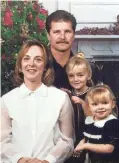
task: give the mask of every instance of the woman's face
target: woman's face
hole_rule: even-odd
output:
[[[30,47],[22,59],[21,64],[21,70],[24,76],[24,81],[25,83],[34,82],[38,84],[39,82],[39,85],[42,81],[42,77],[44,70],[45,65],[44,58],[44,53],[42,49],[43,48],[41,48],[38,46],[34,45]]]

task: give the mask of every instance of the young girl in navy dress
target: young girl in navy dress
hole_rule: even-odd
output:
[[[77,154],[84,150],[87,150],[89,154],[89,157],[91,161],[91,163],[119,163],[119,121],[112,113],[112,111],[115,106],[115,98],[110,88],[106,85],[98,85],[90,89],[86,96],[86,102],[88,106],[91,111],[93,116],[88,116],[85,121],[84,139],[82,139],[75,149],[74,151],[76,155]]]
[[[85,102],[84,100],[87,93],[90,88],[89,85],[90,81],[91,83],[92,72],[90,64],[84,57],[84,55],[83,53],[79,53],[77,54],[71,58],[69,60],[66,67],[66,70],[70,85],[72,86],[72,91],[71,89],[70,95],[74,110],[75,118],[75,132],[76,138],[75,147],[82,138],[84,129],[85,118],[88,113],[87,114],[88,109],[85,106]],[[82,152],[82,153],[79,158],[77,155],[73,155],[64,163],[84,163],[85,159],[85,152]]]

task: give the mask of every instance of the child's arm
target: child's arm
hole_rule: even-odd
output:
[[[92,151],[98,153],[112,153],[114,149],[114,146],[110,144],[98,144],[86,143],[84,144],[80,145],[82,146],[77,146],[75,149],[76,152],[83,150],[87,150]]]
[[[77,146],[79,146],[85,144],[85,138],[81,140]]]
[[[85,138],[81,140],[74,150],[74,154],[76,154],[82,151],[83,150],[78,150],[78,151],[75,149],[80,148],[80,145],[81,147],[84,143],[85,145]]]
[[[71,98],[74,103],[77,104],[81,104],[85,115],[87,116],[91,115],[91,113],[88,108],[85,102],[85,101],[80,98],[76,96],[72,96]]]

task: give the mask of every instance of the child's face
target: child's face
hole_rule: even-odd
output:
[[[89,108],[92,113],[93,117],[94,115],[95,120],[100,120],[105,118],[109,116],[108,115],[112,112],[112,110],[114,107],[114,103],[111,99],[110,96],[106,95],[107,96],[103,99],[99,99],[98,101],[95,100],[94,102],[89,96],[88,102]]]
[[[85,65],[77,65],[79,66],[74,66],[72,70],[71,68],[68,73],[68,78],[71,86],[78,91],[80,91],[80,92],[85,90],[87,82],[88,79],[89,81],[89,74]]]

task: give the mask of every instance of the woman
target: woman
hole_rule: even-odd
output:
[[[50,56],[45,45],[36,40],[32,40],[25,42],[20,51],[17,59],[15,71],[17,83],[21,84],[20,86],[14,89],[6,94],[1,98],[2,106],[1,110],[2,122],[1,130],[2,156],[2,162],[9,163],[55,163],[62,162],[72,153],[73,149],[73,140],[74,136],[73,125],[73,115],[72,106],[67,94],[64,92],[56,88],[51,86],[53,79],[53,72],[51,68],[50,61]]]

